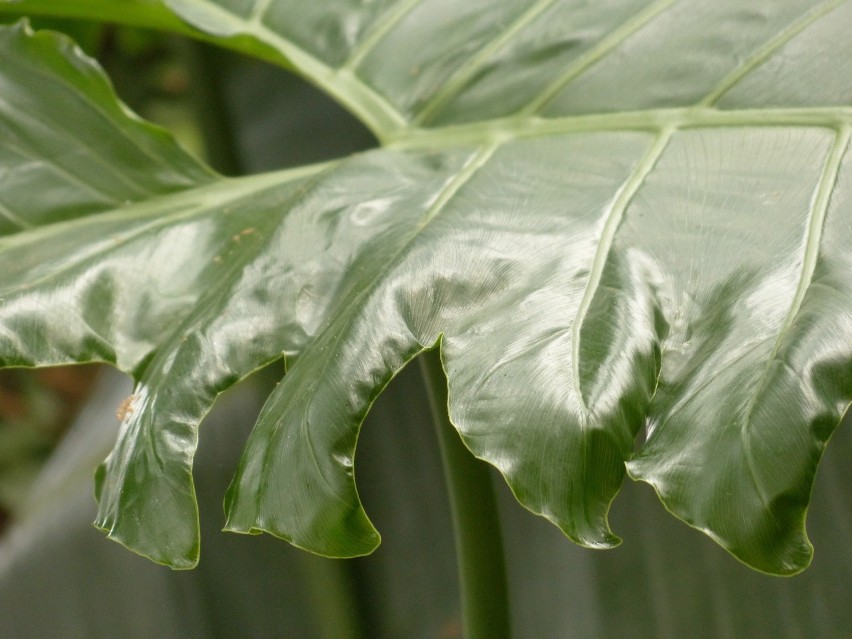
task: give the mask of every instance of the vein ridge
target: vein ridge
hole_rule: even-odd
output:
[[[195,0],[183,0],[200,8],[201,12],[214,14],[234,28],[236,32],[253,36],[276,51],[307,77],[311,78],[367,125],[380,139],[390,131],[404,125],[406,121],[400,112],[383,96],[377,93],[374,89],[358,79],[346,68],[335,68],[262,23],[249,21],[237,14],[219,5],[212,5]],[[185,16],[184,12],[174,9],[177,14],[194,26],[196,22]],[[416,0],[404,0],[413,5]]]
[[[657,0],[622,24],[621,26],[610,33],[595,46],[577,59],[562,75],[557,78],[526,106],[517,113],[520,115],[529,115],[541,112],[561,90],[577,77],[643,27],[679,0]]]
[[[714,104],[728,91],[752,71],[771,58],[774,53],[792,40],[809,26],[842,5],[846,3],[846,0],[829,0],[807,12],[789,25],[779,34],[769,40],[759,47],[746,59],[744,63],[727,74],[703,99],[698,102],[696,106],[710,106]]]
[[[576,395],[583,415],[588,417],[589,409],[584,400],[579,370],[580,340],[581,329],[599,284],[618,227],[628,206],[662,154],[676,129],[670,127],[662,130],[629,177],[619,190],[606,213],[604,226],[592,264],[589,276],[580,305],[571,328],[572,336],[572,359],[574,391]]]
[[[273,0],[256,0],[247,18],[248,22],[260,24],[263,23],[265,16]]]
[[[683,129],[723,127],[807,127],[836,129],[852,124],[852,107],[811,107],[732,109],[722,110],[707,106],[679,107],[543,118],[534,115],[486,120],[473,123],[445,125],[436,128],[403,130],[392,136],[384,148],[400,149],[439,148],[464,144],[485,144],[496,139],[506,140],[574,133],[592,133],[629,131],[648,131],[657,132],[668,127]]]
[[[26,221],[15,213],[9,206],[0,199],[0,215],[16,226],[21,230],[26,230],[34,226]]]
[[[454,72],[439,91],[426,103],[413,121],[414,125],[421,125],[427,122],[451,99],[457,94],[481,67],[486,60],[494,53],[499,50],[533,20],[555,3],[557,0],[538,0],[519,16],[502,31],[489,41]]]
[[[395,26],[410,13],[421,4],[423,0],[401,0],[387,11],[377,20],[377,24],[370,31],[365,39],[351,51],[349,56],[340,68],[342,70],[354,70],[369,54],[390,31]]]
[[[776,359],[784,338],[787,334],[799,311],[805,296],[811,284],[817,262],[824,223],[828,210],[832,193],[838,178],[842,162],[852,135],[852,126],[846,125],[838,130],[833,144],[824,164],[810,212],[802,270],[797,288],[788,313],[780,329],[755,391],[740,426],[740,435],[748,471],[764,506],[771,515],[770,502],[764,486],[758,475],[754,458],[752,452],[750,427],[754,409],[766,386],[770,366]]]

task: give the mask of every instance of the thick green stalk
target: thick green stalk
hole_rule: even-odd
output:
[[[355,592],[354,573],[344,560],[319,557],[300,551],[297,555],[297,564],[310,601],[316,631],[320,639],[366,639],[368,635],[365,630],[361,607]]]
[[[448,395],[447,384],[438,349],[423,353],[419,360],[429,398],[433,419],[438,436],[452,515],[461,592],[464,635],[466,639],[500,639],[510,637],[510,628],[506,577],[499,518],[488,466],[474,457],[464,445],[448,417]]]
[[[244,172],[239,156],[232,119],[229,113],[224,87],[223,62],[227,58],[227,53],[216,47],[194,41],[186,40],[180,43],[185,62],[190,74],[190,99],[204,141],[206,161],[217,171],[228,176],[237,176]]]

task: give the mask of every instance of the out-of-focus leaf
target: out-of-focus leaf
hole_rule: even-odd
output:
[[[51,452],[88,394],[95,371],[93,367],[75,367],[43,369],[37,374],[13,369],[0,372],[0,530],[7,515],[14,516],[26,496],[31,483],[37,475],[45,459]]]
[[[0,0],[0,13],[16,16],[25,15],[42,15],[52,17],[62,17],[119,22],[144,27],[176,30],[184,32],[189,31],[185,24],[164,7],[159,0],[74,0],[70,2],[59,0]]]
[[[140,120],[118,102],[107,79],[72,42],[46,33],[28,34],[23,24],[5,30],[1,44],[3,65],[0,75],[0,167],[0,233],[8,234],[35,226],[113,209],[128,203],[147,200],[155,195],[209,182],[215,175],[175,145],[166,132]]]
[[[852,158],[849,153],[852,83],[839,73],[852,54],[843,37],[852,6],[842,2],[629,2],[613,7],[565,2],[375,4],[360,10],[342,2],[327,5],[167,1],[187,22],[217,38],[242,38],[275,50],[363,118],[389,147],[320,167],[207,184],[79,220],[15,235],[1,242],[0,363],[23,365],[94,359],[113,361],[137,378],[119,442],[99,474],[99,526],[137,551],[180,568],[194,564],[198,546],[191,468],[198,423],[219,391],[283,352],[291,369],[259,418],[228,496],[230,530],[272,533],[319,553],[349,556],[372,551],[379,539],[360,505],[352,476],[358,427],[378,392],[413,357],[442,338],[453,420],[471,451],[500,469],[518,499],[582,544],[603,548],[617,543],[606,514],[626,471],[653,484],[670,510],[758,569],[785,574],[801,570],[811,558],[803,519],[821,450],[852,398],[852,222]],[[13,92],[29,93],[35,80],[21,77]],[[647,422],[646,439],[633,455],[635,437]],[[27,55],[7,46],[3,59]]]

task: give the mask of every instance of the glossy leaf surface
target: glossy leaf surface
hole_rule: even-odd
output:
[[[191,469],[199,422],[220,390],[284,353],[289,373],[268,401],[248,444],[227,499],[229,530],[272,533],[318,553],[349,556],[371,552],[379,539],[358,501],[352,466],[359,426],[376,395],[408,360],[440,341],[450,388],[450,415],[471,450],[500,469],[520,501],[585,546],[606,547],[618,543],[606,515],[626,471],[653,484],[670,510],[758,569],[785,574],[801,570],[811,559],[803,519],[821,450],[852,398],[852,155],[849,151],[852,83],[844,73],[852,54],[842,34],[852,22],[852,4],[841,2],[602,3],[550,2],[372,4],[362,11],[341,0],[317,13],[314,3],[167,1],[168,6],[195,28],[259,53],[273,49],[363,117],[387,147],[321,167],[211,183],[204,170],[177,194],[167,179],[134,204],[59,214],[70,220],[0,240],[0,364],[31,365],[98,359],[115,362],[138,380],[118,444],[99,474],[99,524],[115,538],[158,561],[185,568],[197,559],[198,539]],[[32,38],[17,30],[4,35],[3,61],[55,55],[19,51]],[[25,100],[44,80],[9,76],[3,64],[0,79]],[[110,101],[83,86],[84,101],[96,106]],[[59,79],[97,71],[89,70],[49,69]],[[90,2],[105,17],[115,17],[105,3]],[[645,425],[647,435],[634,453],[634,440]],[[53,186],[38,195],[50,204]]]

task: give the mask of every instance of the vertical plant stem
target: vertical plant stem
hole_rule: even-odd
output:
[[[234,128],[229,112],[224,86],[223,65],[228,53],[216,47],[203,43],[186,40],[179,43],[190,77],[189,91],[194,113],[198,122],[205,148],[206,160],[215,170],[228,176],[237,176],[243,173],[236,142]]]
[[[487,464],[475,458],[464,445],[448,417],[448,389],[438,348],[422,354],[419,360],[439,441],[452,515],[461,594],[464,635],[465,639],[501,639],[510,637],[510,628],[506,576],[499,519],[491,477]]]
[[[317,557],[301,550],[297,555],[301,576],[311,603],[315,628],[319,639],[366,639],[368,635],[364,629],[364,621],[361,617],[362,610],[357,604],[356,588],[353,582],[353,574],[345,560]]]

